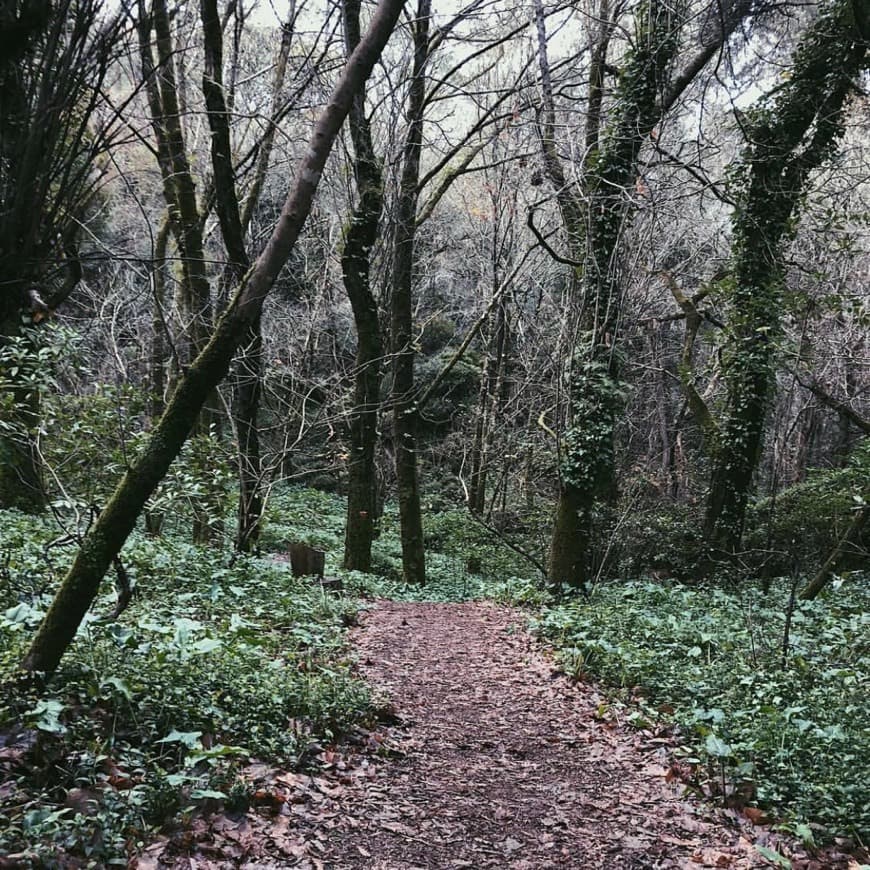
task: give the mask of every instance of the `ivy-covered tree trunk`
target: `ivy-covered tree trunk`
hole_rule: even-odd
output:
[[[431,0],[419,0],[413,28],[414,59],[407,111],[408,130],[403,151],[403,166],[396,212],[391,312],[393,428],[404,578],[407,583],[425,584],[425,558],[417,462],[417,433],[418,411],[415,403],[414,374],[415,355],[412,332],[413,286],[417,211],[425,97],[424,71],[428,59]]]
[[[867,68],[868,3],[836,0],[824,5],[797,47],[789,77],[778,85],[773,95],[749,113],[743,125],[747,143],[741,162],[736,166],[736,205],[733,218],[733,274],[729,300],[731,310],[723,366],[727,390],[727,407],[711,479],[705,521],[706,538],[714,553],[731,554],[740,547],[747,503],[763,444],[765,420],[772,396],[785,279],[784,244],[793,232],[800,201],[805,192],[810,173],[832,154],[843,131],[844,111],[860,70]]]
[[[676,50],[680,23],[678,14],[660,0],[650,0],[637,13],[635,47],[625,60],[620,75],[613,116],[600,141],[596,128],[586,128],[587,153],[584,178],[585,198],[562,192],[559,203],[572,251],[585,251],[572,304],[577,330],[568,370],[568,410],[566,427],[561,444],[560,491],[551,539],[548,572],[550,585],[559,592],[564,586],[585,587],[591,567],[593,517],[597,506],[612,500],[614,483],[614,434],[618,412],[623,406],[624,393],[619,364],[618,339],[622,301],[618,273],[618,246],[627,210],[625,192],[635,179],[637,155],[663,111],[660,100]],[[551,179],[558,186],[565,179],[550,136],[542,136]],[[594,75],[589,103],[594,113],[600,105],[600,76]],[[609,30],[605,28],[595,55],[598,64],[604,64]]]
[[[371,253],[375,244],[384,200],[381,165],[374,152],[370,126],[365,110],[365,92],[363,88],[353,101],[348,120],[355,153],[354,170],[359,200],[350,221],[342,254],[343,281],[353,312],[357,334],[354,389],[350,423],[350,441],[344,567],[348,570],[369,571],[377,510],[375,453],[377,438],[383,348],[377,303],[370,284]],[[346,49],[350,54],[360,40],[360,0],[344,0],[344,14]]]
[[[325,163],[355,95],[368,77],[394,27],[402,7],[402,0],[382,0],[373,16],[368,32],[352,55],[314,129],[294,183],[268,243],[215,328],[212,338],[180,379],[162,417],[88,533],[43,620],[21,665],[24,670],[52,674],[97,594],[104,575],[123,546],[147,500],[183,446],[207,398],[226,375],[235,352],[256,318],[261,314],[264,301],[297,240],[310,209]]]

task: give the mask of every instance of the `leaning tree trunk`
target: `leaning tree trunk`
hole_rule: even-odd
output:
[[[732,250],[734,266],[728,341],[723,359],[727,394],[726,416],[712,473],[705,522],[707,542],[713,552],[729,556],[740,548],[747,504],[763,444],[765,421],[773,393],[775,362],[785,280],[784,244],[793,232],[796,213],[812,172],[830,156],[842,134],[846,104],[861,70],[867,68],[867,33],[870,14],[866,4],[835,0],[824,7],[798,45],[789,78],[776,87],[775,96],[753,112],[744,127],[747,145],[736,174],[737,207],[734,212]]]
[[[414,392],[414,368],[415,354],[412,335],[413,281],[418,196],[425,96],[424,72],[428,58],[429,29],[431,6],[430,0],[419,0],[414,29],[415,54],[408,103],[408,131],[403,154],[404,159],[397,208],[394,250],[391,317],[391,332],[393,359],[393,376],[392,393],[395,457],[401,532],[403,575],[406,583],[425,584],[425,559],[417,460],[417,430],[418,416]]]
[[[279,272],[289,256],[308,215],[325,163],[354,97],[370,73],[394,27],[402,7],[402,0],[381,0],[366,35],[349,61],[316,125],[295,180],[269,242],[215,328],[210,341],[180,379],[164,413],[107,504],[87,534],[21,665],[24,670],[47,673],[54,672],[94,599],[104,575],[123,546],[147,500],[182,447],[208,397],[226,375],[236,349],[257,317]]]
[[[355,152],[354,170],[359,200],[350,222],[342,255],[343,282],[353,311],[357,334],[357,345],[354,392],[350,423],[350,447],[344,564],[347,570],[370,571],[371,553],[377,511],[376,494],[377,481],[375,462],[383,348],[377,305],[370,284],[371,252],[375,244],[384,199],[381,166],[373,147],[370,125],[365,113],[365,92],[362,88],[350,109],[349,124]],[[351,54],[360,39],[360,0],[345,0],[344,7],[346,49]]]
[[[860,549],[862,537],[870,519],[870,503],[865,502],[856,512],[846,531],[815,576],[801,591],[798,597],[802,600],[813,600],[820,594],[834,575],[843,568],[849,558],[854,556]]]

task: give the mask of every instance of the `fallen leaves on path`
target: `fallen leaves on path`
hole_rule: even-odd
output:
[[[347,745],[322,752],[323,770],[315,776],[253,766],[246,771],[256,790],[255,807],[244,817],[197,818],[182,843],[176,838],[155,844],[139,858],[138,870],[161,867],[329,868],[333,870],[412,870],[426,868],[533,870],[540,868],[612,868],[618,870],[769,867],[755,846],[790,852],[795,870],[849,867],[847,857],[830,851],[823,859],[801,855],[746,819],[685,800],[670,778],[666,747],[601,720],[595,715],[602,701],[594,687],[561,677],[524,631],[520,614],[488,603],[426,604],[383,602],[367,613],[355,635],[361,671],[388,703],[395,723],[371,732],[359,731]]]

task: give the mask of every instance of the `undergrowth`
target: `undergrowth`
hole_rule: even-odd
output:
[[[228,548],[194,548],[177,531],[156,541],[137,532],[124,549],[123,560],[138,593],[120,619],[109,619],[115,597],[108,583],[46,692],[6,692],[0,700],[0,860],[13,854],[23,866],[121,866],[161,827],[181,824],[208,807],[246,808],[249,791],[240,769],[250,757],[287,765],[303,763],[309,750],[372,713],[367,688],[353,677],[346,655],[344,629],[355,620],[360,598],[382,597],[413,601],[459,601],[485,598],[533,607],[535,630],[553,644],[568,674],[595,677],[613,686],[615,696],[630,699],[628,718],[641,728],[655,720],[676,724],[682,737],[681,767],[718,800],[757,802],[806,838],[867,837],[870,830],[870,737],[865,708],[868,691],[868,590],[856,581],[833,587],[815,603],[797,603],[786,628],[790,588],[745,584],[737,589],[619,581],[599,584],[591,599],[553,603],[533,565],[458,508],[425,515],[428,584],[423,588],[402,583],[398,517],[390,505],[381,518],[371,574],[341,571],[345,501],[336,495],[300,488],[278,488],[270,497],[262,540],[264,554],[281,553],[296,541],[326,550],[326,573],[342,578],[346,597],[335,597],[290,576],[289,566],[266,557],[231,560]],[[0,680],[10,679],[64,571],[73,549],[47,546],[58,534],[56,523],[8,512],[0,515]],[[533,518],[509,536],[540,557]]]
[[[344,628],[355,619],[357,604],[291,578],[289,567],[266,559],[242,558],[231,565],[228,550],[197,548],[173,536],[154,541],[136,533],[123,551],[123,561],[138,590],[133,602],[116,621],[108,617],[115,599],[109,582],[45,692],[16,692],[10,683],[0,702],[0,856],[14,855],[21,866],[126,866],[127,857],[163,825],[183,823],[193,813],[217,802],[240,809],[247,804],[247,787],[236,771],[251,757],[291,765],[299,763],[316,741],[326,741],[370,713],[367,688],[351,674],[344,647]],[[52,522],[7,512],[0,517],[0,679],[7,684],[54,592],[72,552],[45,547],[58,533]]]
[[[856,581],[832,590],[821,600],[796,604],[787,628],[790,584],[775,584],[766,595],[756,584],[733,590],[642,582],[609,583],[599,588],[591,601],[575,600],[544,610],[534,624],[537,631],[557,648],[562,668],[574,676],[595,676],[631,695],[632,722],[643,728],[653,719],[674,721],[682,729],[685,745],[683,765],[720,800],[758,802],[806,836],[821,839],[846,834],[865,842],[870,834],[870,733],[865,706],[870,689],[868,588]]]

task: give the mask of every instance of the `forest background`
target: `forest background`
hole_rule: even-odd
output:
[[[797,4],[742,0],[607,0],[522,7],[485,0],[454,7],[294,3],[267,11],[239,2],[100,4],[95,0],[3,0],[0,45],[0,504],[3,508],[2,643],[11,790],[5,796],[10,848],[51,852],[65,836],[80,850],[118,855],[189,802],[244,792],[234,766],[238,749],[295,758],[313,733],[339,731],[370,703],[341,661],[341,627],[355,611],[350,599],[325,599],[264,557],[299,543],[327,550],[327,566],[349,592],[419,596],[493,595],[539,608],[539,630],[561,649],[564,668],[656,695],[637,717],[672,716],[696,738],[687,763],[714,796],[762,804],[812,837],[866,836],[866,584],[869,506],[867,75],[870,11],[863,0]],[[106,823],[63,806],[70,791],[97,780]],[[307,661],[267,698],[262,662]],[[104,720],[85,751],[74,721],[81,711]],[[120,769],[136,788],[106,788]],[[819,745],[837,758],[821,770]]]

